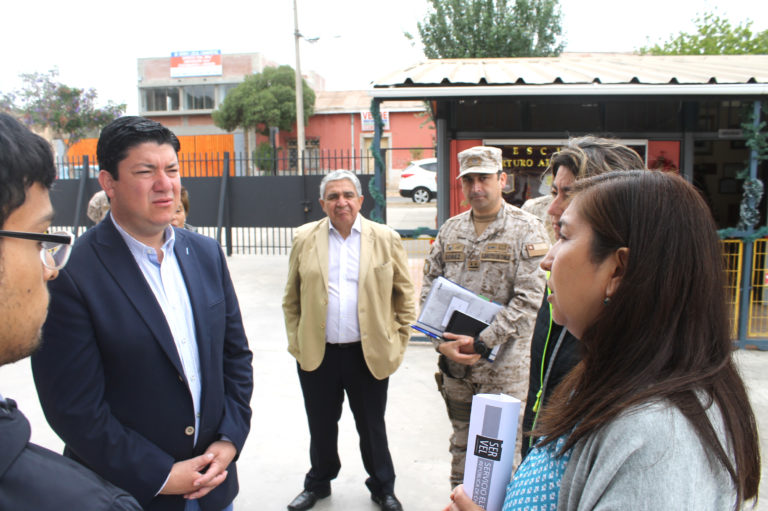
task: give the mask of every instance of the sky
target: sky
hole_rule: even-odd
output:
[[[59,69],[59,81],[71,86],[97,89],[99,102],[127,103],[127,114],[138,114],[137,58],[170,56],[173,51],[219,50],[223,53],[261,52],[268,60],[295,67],[293,0],[230,0],[173,2],[141,0],[129,2],[106,2],[102,0],[39,0],[30,4],[23,2],[4,2],[0,46],[5,48],[0,66],[0,92],[8,92],[20,86],[19,74]],[[366,90],[372,81],[425,59],[420,46],[404,38],[404,31],[417,36],[417,23],[427,16],[428,0],[297,0],[300,33],[307,38],[320,38],[314,43],[300,41],[301,68],[304,74],[313,70],[325,78],[327,90]],[[560,0],[565,52],[629,52],[646,45],[664,41],[682,31],[692,32],[697,14],[713,11],[737,24],[751,19],[753,31],[768,30],[768,3],[752,0]]]

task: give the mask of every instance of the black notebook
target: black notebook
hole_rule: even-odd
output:
[[[466,314],[456,309],[452,314],[452,315],[444,331],[460,335],[465,335],[473,337],[477,337],[489,324]]]

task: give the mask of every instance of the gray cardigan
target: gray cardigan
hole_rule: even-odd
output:
[[[704,510],[711,511],[735,509],[736,492],[727,470],[702,445],[693,427],[678,409],[667,400],[653,402],[628,410],[594,434],[582,439],[575,445],[561,482],[558,509],[567,511],[586,510]],[[725,439],[724,428],[719,408],[714,405],[706,411],[722,443]]]

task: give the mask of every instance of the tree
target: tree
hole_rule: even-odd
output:
[[[643,47],[638,51],[642,54],[657,55],[723,55],[746,54],[768,54],[768,30],[754,34],[751,29],[752,20],[733,26],[729,20],[722,18],[715,13],[707,13],[697,16],[695,22],[696,32],[691,34],[684,32],[670,38],[666,43]]]
[[[563,50],[563,42],[558,42],[561,32],[561,16],[558,0],[515,0],[514,4],[505,0],[429,0],[431,8],[424,20],[417,25],[426,58],[474,58],[556,56]],[[411,34],[405,33],[406,38],[415,39]]]
[[[291,131],[296,118],[295,72],[290,66],[285,65],[278,67],[267,67],[260,73],[246,77],[244,81],[228,93],[224,101],[217,110],[212,113],[214,124],[223,130],[232,131],[242,127],[246,133],[246,153],[250,152],[248,148],[248,130],[255,130],[258,134],[268,135],[270,126],[278,127],[281,131]],[[304,123],[306,123],[313,110],[315,99],[315,92],[303,81]]]
[[[0,100],[0,109],[16,113],[27,125],[43,129],[50,128],[55,136],[63,139],[67,151],[76,143],[107,124],[124,113],[126,108],[126,104],[115,104],[110,100],[104,108],[98,108],[94,105],[98,94],[95,89],[84,89],[68,86],[57,81],[58,71],[54,69],[44,73],[21,74],[24,85],[16,91],[4,94]]]

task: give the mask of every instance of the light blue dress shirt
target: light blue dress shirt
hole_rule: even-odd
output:
[[[201,378],[199,357],[193,313],[186,285],[174,251],[175,235],[173,228],[168,226],[164,232],[165,240],[161,248],[163,255],[161,263],[155,249],[144,244],[134,238],[128,233],[112,218],[114,225],[123,238],[157,300],[163,312],[174,340],[191,396],[195,414],[195,423],[194,442],[197,440],[200,420]]]

